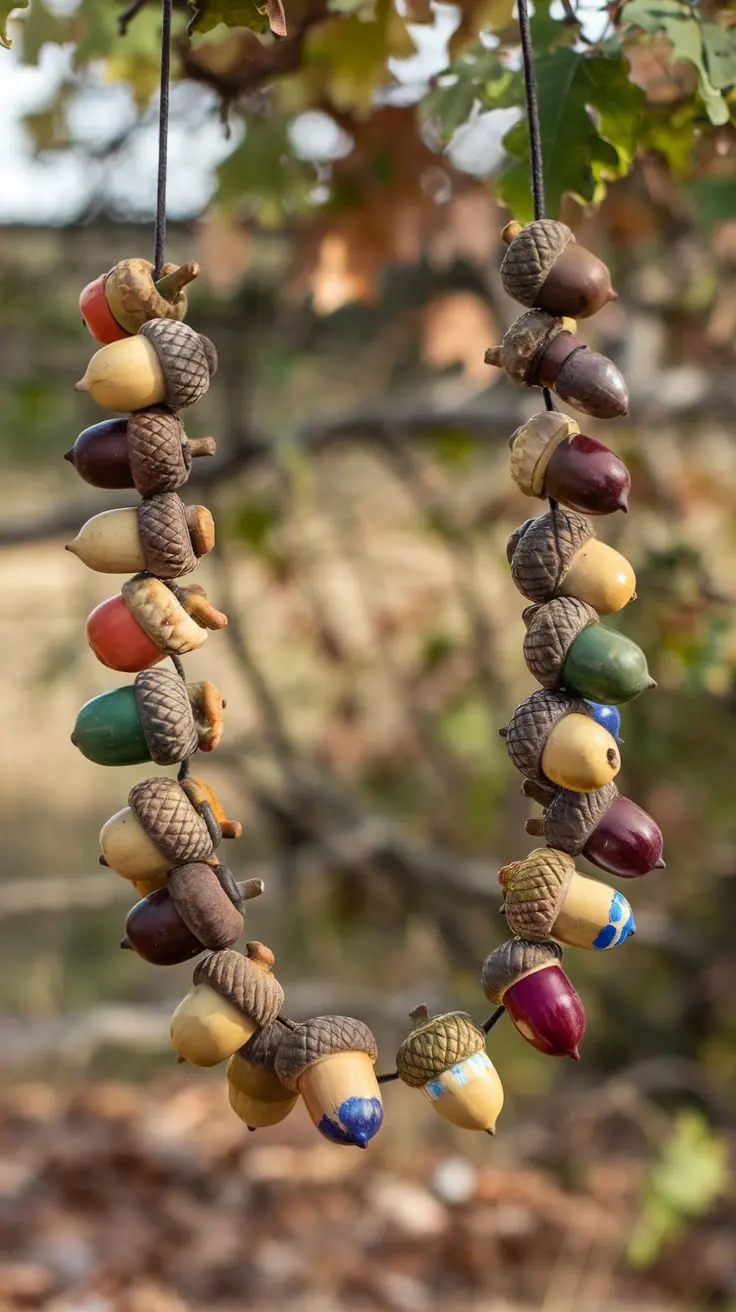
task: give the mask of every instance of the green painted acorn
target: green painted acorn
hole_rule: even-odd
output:
[[[626,636],[599,623],[597,612],[587,603],[571,597],[557,597],[546,603],[527,608],[523,616],[527,629],[524,645],[524,655],[528,668],[542,686],[553,689],[564,687],[569,692],[597,703],[616,705],[628,702],[656,684],[650,675],[643,651]]]
[[[78,714],[72,741],[88,759],[100,765],[119,766],[136,764],[151,760],[163,765],[180,762],[198,750],[213,750],[221,739],[224,707],[220,693],[212,683],[185,684],[174,671],[150,669],[138,674],[134,683],[97,696],[85,704]]]

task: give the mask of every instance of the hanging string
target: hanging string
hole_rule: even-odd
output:
[[[170,88],[172,12],[173,0],[162,0],[161,78],[160,84],[156,212],[154,234],[154,280],[160,278],[165,256],[166,224],[166,205]]]

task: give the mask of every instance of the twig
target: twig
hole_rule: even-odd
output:
[[[127,30],[130,23],[147,4],[149,0],[133,0],[118,18],[118,26],[119,36],[123,37],[127,34]]]

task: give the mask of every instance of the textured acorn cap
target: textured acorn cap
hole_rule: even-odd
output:
[[[504,894],[504,910],[508,927],[515,935],[533,940],[547,939],[551,936],[554,924],[573,876],[576,872],[573,859],[564,852],[548,848],[538,848],[529,853],[524,859],[507,864],[499,872],[498,878]]]
[[[212,854],[213,844],[205,823],[192,805],[181,786],[176,780],[164,777],[156,777],[139,782],[130,791],[128,803],[140,825],[165,857],[176,864],[207,860]]]
[[[399,1075],[403,1082],[412,1087],[423,1087],[430,1080],[437,1077],[472,1055],[485,1050],[487,1037],[467,1013],[453,1012],[430,1017],[425,1007],[415,1009],[411,1016],[418,1019],[417,1025],[401,1044],[396,1057],[396,1064]]]
[[[134,683],[135,697],[142,731],[152,760],[161,766],[180,762],[197,751],[199,739],[187,686],[174,670],[154,668],[137,673]]]
[[[267,1071],[275,1071],[276,1057],[279,1048],[289,1032],[282,1022],[277,1019],[271,1023],[257,1030],[244,1046],[239,1051],[239,1055],[251,1065]]]
[[[231,947],[238,939],[243,929],[243,913],[233,903],[221,885],[214,867],[205,861],[176,866],[168,875],[166,886],[176,909],[189,930],[205,948],[215,951]]]
[[[521,315],[507,330],[499,347],[489,348],[485,355],[485,362],[502,368],[512,380],[521,385],[533,385],[538,359],[564,327],[562,318],[551,315],[542,310],[532,309]]]
[[[134,485],[141,496],[150,496],[158,493],[175,491],[186,483],[191,465],[191,455],[179,417],[164,407],[153,407],[130,414],[127,425],[128,456]]]
[[[502,1006],[505,992],[523,976],[539,968],[559,963],[563,955],[562,948],[552,940],[532,941],[516,937],[497,947],[484,961],[481,978],[482,988],[487,999],[496,1006]]]
[[[508,725],[500,731],[505,740],[508,753],[515,766],[525,777],[545,783],[546,778],[541,769],[541,759],[548,736],[559,720],[569,713],[590,714],[589,708],[584,701],[562,692],[537,690],[518,705]]]
[[[189,530],[184,503],[175,492],[166,492],[151,497],[141,502],[138,508],[138,530],[147,570],[163,579],[174,579],[191,571],[196,567],[198,558]]]
[[[528,224],[511,240],[500,267],[502,282],[508,294],[523,305],[533,307],[544,283],[556,261],[570,242],[575,240],[572,231],[563,223],[548,219],[539,219]]]
[[[532,519],[515,539],[512,549],[509,542],[511,572],[514,584],[523,595],[535,602],[544,602],[555,596],[575,556],[585,542],[596,536],[588,520],[583,516],[558,504],[554,509]]]
[[[138,331],[151,342],[157,354],[164,378],[166,389],[165,403],[174,411],[193,405],[207,392],[211,378],[217,370],[217,352],[212,342],[183,323],[159,317],[144,323]]]
[[[598,614],[590,605],[576,598],[560,597],[527,609],[523,617],[527,627],[523,648],[524,657],[529,670],[543,687],[551,689],[561,686],[562,672],[569,648],[585,627],[598,621]]]
[[[513,433],[510,442],[510,473],[516,484],[525,495],[543,498],[546,469],[554,451],[564,441],[581,431],[574,420],[558,411],[545,411],[535,415]]]
[[[259,942],[248,942],[245,954],[229,949],[211,953],[200,961],[194,969],[193,985],[206,984],[250,1019],[259,1027],[273,1022],[280,1012],[284,999],[283,989],[271,971],[274,959],[272,951]]]
[[[354,1018],[342,1016],[324,1016],[311,1019],[286,1032],[278,1048],[275,1061],[275,1073],[286,1087],[296,1091],[299,1080],[306,1070],[320,1060],[344,1052],[365,1052],[374,1064],[377,1059],[378,1050],[375,1038],[369,1028],[361,1021]]]
[[[182,655],[200,648],[207,640],[207,629],[198,623],[184,606],[173,591],[160,579],[142,573],[126,581],[120,591],[134,618],[149,638],[160,650],[168,655]]]
[[[574,857],[580,854],[591,836],[617,797],[618,791],[616,784],[612,782],[600,789],[580,794],[563,788],[557,789],[541,820],[544,838],[550,845]]]

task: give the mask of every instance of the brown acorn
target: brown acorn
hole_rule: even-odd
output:
[[[556,506],[543,514],[528,520],[511,534],[507,548],[513,581],[521,593],[534,602],[545,602],[561,595],[573,597],[592,606],[599,614],[615,613],[635,596],[636,577],[630,563],[619,553],[598,540],[589,521],[575,511]]]
[[[510,472],[517,485],[525,495],[542,499],[553,498],[568,507],[586,514],[608,514],[618,510],[627,511],[630,486],[630,474],[623,462],[603,444],[581,433],[575,421],[557,411],[545,411],[535,415],[514,432],[510,440]]]
[[[284,1000],[283,990],[271,971],[274,961],[272,951],[260,942],[249,942],[244,955],[230,948],[211,953],[196,965],[193,978],[193,988],[175,1010],[171,1023],[172,1042],[181,1059],[199,1066],[212,1066],[228,1058],[248,1041],[258,1028],[271,1024],[279,1014]]]
[[[586,702],[560,692],[540,690],[525,699],[516,709],[508,725],[499,731],[505,740],[508,753],[514,765],[525,777],[544,784],[550,782],[575,791],[584,792],[602,788],[613,780],[620,770],[621,762],[616,742],[610,733],[594,719]]]
[[[135,488],[144,498],[159,493],[176,491],[188,481],[192,458],[215,455],[216,441],[211,437],[188,439],[178,416],[164,407],[156,406],[121,417],[104,420],[83,430],[64,458],[72,463],[80,477],[93,486],[105,488]]]
[[[541,310],[530,310],[521,316],[505,333],[500,346],[488,348],[485,355],[485,363],[503,369],[512,381],[520,385],[553,389],[562,400],[592,417],[610,419],[628,414],[628,393],[624,379],[617,367],[606,357],[590,350],[565,328],[563,318],[550,315]]]
[[[147,260],[140,258],[129,258],[118,262],[106,276],[104,284],[105,297],[116,322],[129,334],[134,335],[146,321],[154,319],[184,320],[187,312],[187,299],[184,288],[198,277],[200,270],[199,265],[192,261],[180,266],[165,264],[158,282],[153,282],[154,266]]]
[[[541,219],[524,226],[512,221],[503,229],[502,238],[509,246],[501,265],[501,276],[506,292],[523,305],[542,309],[552,314],[574,318],[590,317],[616,298],[606,265],[591,252],[577,243],[574,234],[565,224],[549,219]]]

